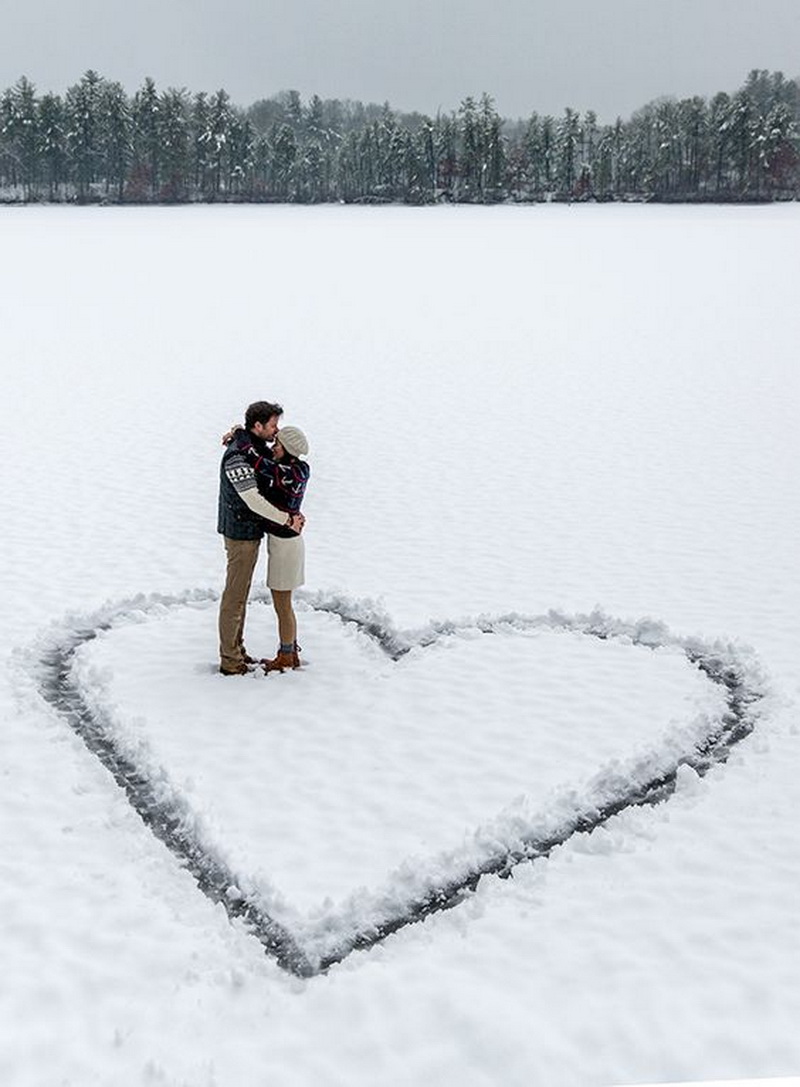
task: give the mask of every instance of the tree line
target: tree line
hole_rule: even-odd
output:
[[[457,111],[433,116],[395,112],[390,106],[312,97],[305,103],[296,91],[283,92],[245,108],[234,106],[226,92],[189,94],[184,88],[159,91],[151,78],[130,97],[120,85],[89,70],[63,95],[41,94],[25,76],[0,96],[0,202],[152,203],[217,202],[479,203],[593,200],[728,201],[795,199],[800,195],[800,82],[765,70],[753,70],[739,90],[710,98],[661,99],[612,124],[600,124],[595,113],[567,109],[558,117],[534,113],[526,120],[503,120],[489,95],[464,99]]]

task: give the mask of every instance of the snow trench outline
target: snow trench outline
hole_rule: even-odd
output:
[[[34,652],[33,673],[41,697],[60,714],[114,778],[143,822],[191,874],[201,892],[212,901],[222,905],[231,921],[239,921],[281,968],[297,977],[310,978],[323,973],[355,951],[369,949],[406,926],[461,904],[487,875],[510,878],[518,865],[544,858],[575,834],[590,833],[627,808],[662,803],[674,793],[680,769],[684,764],[701,776],[727,759],[731,749],[753,731],[766,690],[757,662],[731,643],[674,636],[662,623],[648,618],[632,624],[597,611],[573,616],[553,611],[539,617],[515,613],[431,624],[419,632],[398,631],[387,616],[369,602],[321,592],[297,594],[310,609],[331,614],[361,630],[394,662],[412,650],[471,629],[490,636],[497,629],[569,631],[600,639],[617,639],[642,648],[678,647],[690,664],[721,689],[726,707],[703,739],[644,779],[621,781],[610,796],[591,799],[568,814],[555,830],[523,837],[513,848],[500,848],[440,885],[428,887],[403,905],[338,938],[321,953],[307,951],[302,936],[273,918],[254,895],[239,890],[240,879],[219,855],[217,849],[198,835],[186,798],[160,781],[159,785],[116,744],[112,721],[88,705],[72,672],[72,661],[78,648],[132,615],[216,602],[218,593],[199,589],[176,596],[140,596],[111,605],[79,621],[69,620],[44,634]]]

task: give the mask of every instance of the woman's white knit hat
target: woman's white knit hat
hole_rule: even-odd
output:
[[[277,430],[276,439],[291,456],[299,456],[307,454],[309,450],[309,445],[306,437],[302,430],[293,426],[287,426]]]

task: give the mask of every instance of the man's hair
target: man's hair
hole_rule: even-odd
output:
[[[245,417],[245,429],[250,430],[257,423],[264,425],[273,417],[280,417],[283,413],[283,409],[281,405],[264,401],[258,401],[249,405],[246,410]]]

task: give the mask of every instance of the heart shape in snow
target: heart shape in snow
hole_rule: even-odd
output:
[[[227,679],[190,663],[205,654],[212,634],[214,593],[188,593],[176,598],[138,598],[67,626],[40,651],[42,694],[62,712],[123,786],[142,819],[190,868],[204,891],[246,922],[285,968],[308,976],[433,910],[456,904],[484,873],[508,874],[516,864],[545,854],[573,833],[589,830],[628,805],[667,797],[682,763],[703,772],[752,728],[761,691],[756,665],[733,647],[678,639],[652,620],[629,624],[603,616],[505,616],[431,626],[405,635],[369,605],[325,595],[307,596],[302,639],[313,666],[296,674]],[[263,622],[265,639],[274,637],[272,613],[253,607],[248,632]],[[184,646],[184,674],[177,673],[174,645]]]

